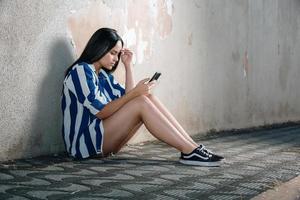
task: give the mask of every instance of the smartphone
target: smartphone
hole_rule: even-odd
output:
[[[161,73],[157,72],[155,72],[155,73],[152,77],[149,82],[156,80],[160,77]]]

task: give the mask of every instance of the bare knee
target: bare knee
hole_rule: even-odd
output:
[[[140,95],[142,96],[136,97],[136,98],[132,100],[132,104],[133,103],[138,106],[139,109],[145,109],[150,108],[148,107],[152,105],[152,104],[151,100],[146,96],[144,95]]]
[[[161,108],[161,106],[163,106],[161,102],[158,97],[152,94],[148,94],[150,95],[147,95],[147,97],[153,104],[154,105],[159,108]]]
[[[152,94],[148,94],[147,97],[148,98],[152,101],[155,101],[153,100],[158,99]]]

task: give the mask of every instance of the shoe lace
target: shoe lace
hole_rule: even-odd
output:
[[[208,157],[211,157],[211,154],[203,147],[205,146],[201,146],[196,149],[203,154]]]
[[[204,145],[201,145],[197,148],[203,149],[201,150],[210,155],[213,155],[213,152],[205,147]]]
[[[210,154],[212,154],[214,153],[210,150],[204,147],[204,151],[206,151]]]

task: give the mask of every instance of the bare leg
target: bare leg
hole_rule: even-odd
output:
[[[198,146],[198,145],[190,136],[183,128],[176,119],[168,110],[159,100],[158,98],[153,95],[149,95],[147,96],[155,105],[165,116],[182,135],[188,140],[195,145]]]
[[[141,126],[143,123],[141,122],[132,129],[124,140],[119,146],[120,147],[117,147],[115,152],[113,153],[116,153],[120,151],[121,149],[133,136]]]
[[[111,116],[103,120],[104,132],[103,150],[104,154],[112,152],[116,152],[120,147],[129,136],[129,134],[140,122],[144,123],[146,127],[153,136],[175,148],[184,153],[189,153],[194,150],[197,146],[192,143],[183,136],[156,107],[146,96],[141,96],[134,99],[127,103],[120,109]]]
[[[153,95],[147,95],[147,96],[152,102],[169,121],[171,123],[172,123],[175,128],[188,140],[192,143],[197,146],[198,144],[194,142],[194,141],[178,122],[175,118],[167,109],[159,100],[158,98]],[[132,137],[140,127],[142,124],[142,122],[134,128],[133,129],[128,135],[127,137],[120,145],[117,149],[116,152],[118,152]]]

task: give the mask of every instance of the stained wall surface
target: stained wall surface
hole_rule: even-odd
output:
[[[111,27],[117,29],[124,40],[127,47],[133,50],[135,54],[133,67],[136,81],[150,76],[157,70],[163,74],[157,86],[153,91],[170,110],[189,134],[204,133],[212,129],[219,130],[244,128],[289,121],[298,121],[300,117],[300,78],[299,55],[300,49],[300,0],[294,0],[192,0],[188,1],[178,0],[92,0],[82,1],[78,0],[54,1],[38,0],[28,1],[14,0],[16,1],[2,0],[0,4],[0,104],[0,160],[6,160],[60,152],[65,150],[61,135],[61,123],[60,96],[64,70],[79,56],[92,33],[100,27]],[[130,143],[140,142],[153,139],[144,127]],[[124,70],[121,64],[115,74],[120,83],[124,83]]]

